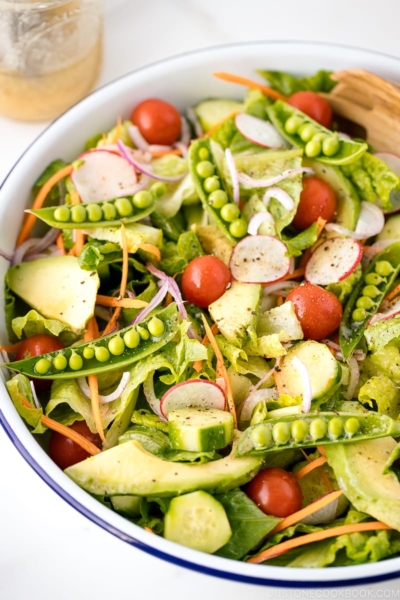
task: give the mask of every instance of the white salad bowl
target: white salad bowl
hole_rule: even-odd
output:
[[[243,97],[244,89],[220,81],[212,77],[213,72],[222,70],[257,79],[254,70],[260,68],[287,71],[297,74],[309,74],[321,68],[335,70],[354,67],[368,69],[386,78],[400,81],[400,58],[349,47],[317,43],[283,42],[275,41],[233,44],[182,54],[138,69],[101,88],[73,107],[51,124],[24,153],[8,175],[0,190],[0,237],[2,251],[12,253],[24,210],[31,200],[31,186],[49,162],[60,156],[67,161],[74,159],[81,151],[87,139],[100,131],[106,131],[114,125],[118,114],[128,118],[133,106],[147,97],[162,97],[183,110],[206,97]],[[319,569],[301,569],[249,564],[226,559],[192,550],[151,534],[108,509],[75,484],[54,464],[18,415],[2,382],[0,382],[0,422],[19,452],[43,480],[68,503],[85,516],[122,540],[154,556],[203,573],[254,584],[293,587],[330,587],[370,583],[400,577],[400,558],[356,566]],[[9,263],[0,257],[0,277],[3,281]],[[0,323],[0,343],[7,339],[3,316]],[[2,285],[0,303],[4,304]]]

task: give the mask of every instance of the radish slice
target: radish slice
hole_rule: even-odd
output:
[[[295,208],[295,204],[293,200],[288,193],[280,188],[276,187],[271,187],[264,193],[263,201],[266,207],[268,207],[271,198],[275,198],[286,210],[290,211]]]
[[[346,391],[344,395],[346,400],[351,400],[354,396],[360,377],[360,371],[359,367],[358,362],[354,356],[351,356],[348,362],[349,367],[350,371],[350,380]]]
[[[293,356],[292,361],[295,367],[298,371],[302,382],[303,391],[302,408],[302,412],[306,413],[310,412],[312,399],[312,392],[310,376],[308,371],[305,365],[297,356]]]
[[[238,113],[235,117],[235,125],[239,132],[247,139],[254,144],[264,147],[279,148],[283,148],[288,146],[287,142],[270,122],[266,121],[245,113]]]
[[[240,199],[239,184],[238,175],[235,163],[230,149],[226,147],[225,154],[227,165],[230,175],[232,181],[233,193],[233,199],[236,204],[239,204]]]
[[[339,498],[335,497],[330,503],[308,516],[304,518],[301,522],[305,524],[311,525],[315,525],[327,523],[334,520],[336,516]],[[329,497],[329,494],[325,495]],[[331,494],[335,492],[330,492]]]
[[[183,408],[198,407],[203,408],[225,410],[226,402],[224,392],[220,386],[215,383],[210,381],[197,379],[198,380],[191,380],[177,384],[170,388],[164,395],[161,400],[160,408],[164,417],[168,419],[168,414],[171,410],[175,410]]]
[[[238,172],[238,176],[239,182],[246,187],[251,188],[258,188],[269,187],[276,184],[285,179],[300,174],[307,173],[312,175],[315,173],[314,170],[308,167],[303,167],[299,168],[289,169],[283,172],[279,175],[266,179],[256,179],[246,174]]]
[[[78,164],[72,172],[71,177],[83,203],[99,202],[127,195],[133,195],[138,189],[138,185],[136,172],[128,162],[123,158],[114,153],[107,150],[97,149],[82,154],[77,161],[83,161],[83,164]]]
[[[348,238],[335,237],[327,240],[318,246],[307,263],[305,273],[305,279],[310,283],[318,285],[327,285],[332,283],[336,283],[344,279],[353,272],[361,260],[363,251],[362,246],[358,241]]]
[[[120,151],[122,157],[124,157],[129,164],[133,166],[136,170],[142,173],[146,176],[158,181],[171,182],[171,183],[180,181],[186,174],[186,171],[182,173],[177,176],[171,177],[162,176],[154,173],[151,166],[152,165],[144,164],[136,158],[135,153],[120,140],[118,140],[117,145]]]
[[[245,283],[271,283],[280,279],[288,273],[290,268],[290,259],[286,254],[288,249],[286,245],[281,241],[271,236],[257,235],[247,237],[242,240],[234,247],[230,261],[230,267],[232,275],[236,280]]]
[[[258,231],[261,225],[266,222],[275,228],[275,222],[271,214],[267,211],[263,212],[259,212],[252,216],[250,220],[248,226],[248,230],[247,230],[249,234],[254,236],[258,234]]]
[[[354,239],[359,240],[370,238],[380,233],[383,228],[385,223],[383,211],[377,206],[369,202],[361,201],[361,211],[355,231],[350,230],[334,223],[329,223],[324,227],[328,231],[333,231]]]
[[[376,322],[389,319],[399,314],[400,314],[400,298],[398,298],[390,305],[388,309],[382,312],[378,313],[371,317],[368,323],[368,326]]]
[[[109,403],[113,401],[118,399],[122,394],[126,387],[129,381],[130,377],[130,372],[124,372],[117,388],[111,393],[107,395],[99,395],[99,403]],[[90,389],[86,381],[86,377],[80,377],[76,380],[82,393],[89,399],[91,398]]]

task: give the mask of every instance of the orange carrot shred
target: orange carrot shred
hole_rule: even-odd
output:
[[[123,260],[121,281],[119,298],[122,299],[124,298],[126,291],[128,272],[129,263],[128,262],[128,249],[126,233],[124,224],[121,224],[122,249],[123,253]],[[123,307],[119,306],[115,310],[108,324],[103,332],[103,336],[106,335],[112,331],[116,323]]]
[[[87,343],[99,338],[101,336],[100,335],[96,318],[94,316],[88,321],[87,326],[87,328],[84,335],[84,342]]]
[[[284,301],[282,296],[278,296],[277,303],[277,305],[278,307],[282,305]]]
[[[56,244],[59,251],[64,255],[66,254],[66,252],[63,239],[63,235],[61,234],[57,237],[56,242]]]
[[[328,491],[329,492],[333,491],[334,489],[328,476],[324,470],[320,467],[318,467],[318,471],[320,475],[323,480]],[[310,463],[312,462],[312,459],[305,453],[303,449],[300,449],[300,450],[307,461]],[[324,450],[323,452],[321,452],[321,448],[323,451],[323,447],[318,447],[321,455],[325,456]]]
[[[117,119],[117,122],[115,132],[113,138],[113,143],[115,143],[120,139],[121,135],[121,132],[122,122],[120,114]]]
[[[38,193],[33,203],[32,208],[34,210],[41,208],[43,205],[47,196],[51,190],[60,180],[69,175],[73,169],[73,165],[70,164],[56,172],[43,186]],[[25,218],[17,239],[16,245],[19,246],[28,238],[36,219],[36,215],[28,214]]]
[[[323,456],[326,456],[325,450],[323,446],[317,446],[317,449],[319,453]]]
[[[296,471],[295,478],[300,479],[309,473],[316,468],[320,467],[321,466],[327,462],[327,461],[326,457],[322,456],[310,462],[304,467],[297,472]]]
[[[301,536],[297,538],[291,539],[276,545],[268,549],[249,559],[246,562],[258,564],[272,558],[280,555],[292,549],[314,542],[346,534],[369,531],[384,530],[391,530],[391,527],[379,521],[367,522],[339,526]]]
[[[97,431],[104,444],[106,442],[103,429],[102,427],[100,409],[99,401],[98,384],[98,380],[96,375],[88,375],[88,382],[90,391],[92,411],[93,416]]]
[[[203,314],[202,319],[207,336],[216,356],[217,360],[217,376],[223,377],[225,384],[225,389],[228,405],[229,410],[233,416],[235,429],[237,426],[237,419],[235,403],[234,403],[232,391],[229,379],[223,358],[223,357],[213,333]]]
[[[61,434],[75,442],[90,454],[95,455],[102,453],[100,449],[85,438],[76,432],[62,424],[50,418],[45,415],[41,416],[41,421],[43,425]],[[21,402],[26,408],[35,409],[24,397],[20,396]]]
[[[198,360],[194,362],[193,363],[193,368],[198,372],[202,371],[203,364],[203,360]],[[214,335],[218,334],[219,332],[218,326],[214,322],[211,327],[211,330]],[[207,334],[203,337],[201,344],[207,347],[210,343]]]
[[[154,534],[154,531],[150,528],[146,526],[145,525],[144,530],[147,531],[149,533]]]
[[[161,261],[161,254],[159,248],[157,248],[154,244],[145,243],[138,245],[138,248],[146,252],[154,254],[156,257],[157,261]]]
[[[6,346],[0,346],[0,351],[3,350],[8,353],[12,353],[17,352],[23,342],[23,340],[20,341],[14,344]]]
[[[286,100],[285,96],[274,90],[270,87],[260,83],[247,78],[224,72],[214,72],[213,75],[219,79],[247,87],[251,89],[257,89],[264,93],[267,96],[275,100]]]
[[[279,281],[283,281],[287,280],[294,279],[301,277],[303,277],[305,273],[305,268],[303,267],[296,269],[291,273],[289,273],[280,279]],[[269,284],[263,284],[264,286]]]
[[[385,300],[387,300],[389,301],[393,299],[399,294],[400,294],[400,284],[399,284],[390,292],[386,295]]]
[[[179,149],[172,149],[170,150],[152,150],[154,151],[149,150],[149,153],[154,157],[161,157],[167,155],[181,155],[182,151]]]
[[[148,306],[148,302],[134,298],[119,298],[102,295],[96,295],[96,304],[102,306],[110,307],[133,308],[143,308]]]

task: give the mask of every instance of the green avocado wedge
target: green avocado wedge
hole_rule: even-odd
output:
[[[356,510],[364,512],[394,528],[400,531],[400,483],[393,473],[383,474],[383,470],[388,457],[396,446],[394,439],[389,437],[366,441],[362,441],[350,444],[337,444],[330,446],[324,446],[328,462],[334,472],[340,487]]]
[[[138,441],[131,440],[66,469],[65,473],[76,483],[91,494],[108,496],[125,495],[171,497],[202,489],[211,493],[221,493],[242,485],[248,482],[256,475],[262,464],[262,459],[255,457],[236,458],[232,452],[229,456],[205,464],[189,464],[170,462],[162,459],[145,450]]]

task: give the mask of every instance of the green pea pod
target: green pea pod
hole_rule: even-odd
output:
[[[367,143],[358,142],[341,138],[300,111],[285,102],[279,100],[266,108],[267,112],[271,121],[281,134],[285,138],[294,146],[303,148],[306,156],[327,164],[340,165],[347,165],[356,161],[367,151],[368,147]]]
[[[149,200],[150,204],[144,208],[137,208],[134,204],[134,197],[130,197],[111,199],[106,202],[83,204],[76,205],[72,207],[68,205],[38,209],[39,210],[26,210],[25,212],[33,214],[51,227],[62,229],[83,229],[118,226],[121,224],[127,224],[139,221],[152,213],[155,207],[155,203],[153,199]]]
[[[400,423],[383,414],[371,411],[365,413],[325,412],[289,415],[281,418],[268,420],[247,429],[240,438],[236,452],[236,456],[259,455],[289,449],[303,448],[328,445],[338,443],[348,443],[384,437],[400,435]]]
[[[192,176],[196,191],[204,207],[210,215],[213,221],[227,238],[234,244],[247,233],[247,222],[242,218],[238,206],[233,202],[228,188],[222,176],[215,156],[214,156],[212,143],[209,138],[203,138],[191,143],[189,150],[188,158],[190,171]]]
[[[343,356],[346,360],[358,345],[372,316],[376,314],[383,299],[390,289],[400,270],[400,242],[396,242],[385,249],[376,256],[353,291],[345,307],[339,334],[339,340]]]
[[[70,379],[124,368],[156,352],[171,340],[178,333],[180,320],[175,302],[171,304],[157,314],[158,320],[162,322],[164,330],[160,335],[161,325],[158,331],[158,337],[151,334],[148,329],[148,324],[152,317],[140,323],[140,327],[131,326],[88,343],[79,344],[54,352],[4,365],[13,370],[38,379]]]

